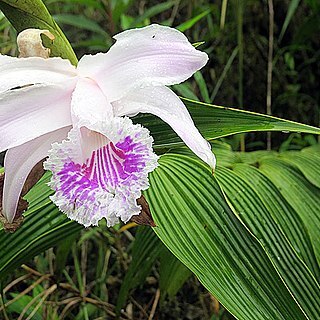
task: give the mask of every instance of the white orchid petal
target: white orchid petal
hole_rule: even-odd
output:
[[[75,67],[67,60],[59,58],[52,58],[46,59],[38,57],[18,58],[2,55],[0,55],[0,72],[1,76],[0,81],[0,94],[8,90],[18,87],[22,87],[27,85],[40,84],[55,84],[63,82],[67,80],[71,80],[77,77],[77,72]]]
[[[87,55],[82,58],[78,65],[79,72],[82,76],[89,77],[95,80],[108,98],[110,102],[120,99],[128,92],[134,88],[149,86],[170,85],[179,83],[186,80],[194,73],[205,65],[208,59],[207,55],[203,52],[196,50],[182,33],[175,29],[158,25],[151,25],[147,27],[125,31],[115,36],[116,42],[106,54],[101,53],[91,56]]]
[[[181,138],[190,149],[200,158],[213,168],[215,167],[215,158],[211,150],[210,144],[204,139],[194,124],[187,109],[177,95],[172,92],[169,88],[163,87],[153,87],[149,88],[144,88],[137,90],[131,92],[120,100],[112,103],[114,107],[115,116],[120,116],[136,114],[140,112],[154,114],[170,125],[173,129]]]
[[[3,210],[3,214],[9,222],[13,221],[16,212],[19,199],[23,186],[29,173],[36,164],[42,159],[46,157],[50,148],[52,143],[56,141],[60,141],[66,138],[67,134],[71,127],[66,127],[44,135],[33,140],[8,150],[5,156],[5,174],[3,194],[3,201],[2,206]]]
[[[81,121],[83,120],[91,122],[104,121],[110,121],[113,116],[112,106],[107,100],[98,86],[93,80],[87,78],[83,78],[78,81],[75,89],[72,96],[71,111],[72,115],[76,118],[76,121]]]
[[[36,85],[15,90],[11,90],[0,95],[0,151],[6,150],[24,143],[37,137],[47,133],[69,125],[71,124],[71,117],[70,110],[71,96],[75,83],[72,81],[61,85],[52,85],[48,86],[40,85]]]
[[[134,125],[129,118],[114,118],[109,122],[95,122],[84,130],[92,136],[90,140],[94,142],[92,147],[97,148],[83,161],[78,162],[79,157],[82,153],[82,137],[81,129],[76,127],[71,130],[67,139],[60,143],[54,143],[49,153],[49,159],[44,163],[44,168],[52,171],[51,187],[57,192],[51,197],[52,201],[70,218],[86,226],[97,225],[99,220],[105,218],[109,227],[116,224],[120,217],[125,223],[134,215],[139,214],[141,209],[137,202],[141,195],[141,190],[148,189],[148,173],[155,169],[158,157],[153,153],[152,146],[153,139],[149,136],[149,131],[139,125]]]

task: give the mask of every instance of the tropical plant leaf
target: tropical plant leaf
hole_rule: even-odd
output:
[[[151,188],[147,193],[158,227],[156,231],[165,244],[170,239],[169,247],[199,278],[202,283],[233,313],[241,319],[265,319],[265,305],[269,315],[273,319],[303,319],[288,291],[285,291],[282,283],[259,243],[238,220],[227,206],[217,184],[206,167],[199,161],[183,155],[175,155],[162,156],[160,168],[151,175]],[[62,239],[66,233],[73,234],[82,228],[77,224],[69,221],[47,200],[51,191],[45,184],[49,178],[48,174],[27,195],[31,205],[26,215],[25,222],[17,232],[11,235],[0,232],[0,238],[3,255],[0,259],[0,277],[4,277],[9,271]],[[140,270],[143,277],[133,276],[140,281],[132,281],[128,288],[138,285],[150,270],[152,263],[142,272],[139,268],[144,262],[144,257],[153,256],[152,261],[158,257],[159,251],[156,244],[142,237],[141,246],[135,255],[141,260],[135,264],[135,270]],[[229,167],[241,161],[241,153],[234,153],[225,144],[215,143],[219,162],[221,153],[228,161],[224,162]],[[294,249],[299,248],[302,258],[312,270],[312,265],[305,256],[312,251],[308,245],[308,238],[300,229],[296,236],[306,242],[306,246],[293,241],[287,233],[288,238],[293,244]],[[275,303],[280,299],[278,295],[288,300],[285,308]],[[244,293],[251,302],[246,305],[245,299],[241,304],[237,302]],[[262,159],[274,158],[274,154],[264,155]],[[220,285],[227,289],[224,293],[218,289]],[[145,229],[154,237],[151,229]],[[188,251],[184,241],[191,247]],[[273,197],[274,186],[269,197]],[[206,258],[198,265],[202,256]],[[284,230],[283,222],[278,222]],[[297,313],[295,318],[290,312]],[[250,309],[259,306],[256,311]],[[228,158],[231,153],[234,157]],[[253,156],[255,162],[258,158]],[[298,231],[293,228],[291,232]],[[143,249],[143,244],[148,247]]]
[[[223,82],[227,75],[227,74],[231,67],[233,62],[237,55],[239,51],[239,47],[237,46],[232,52],[220,76],[216,82],[216,84],[214,88],[210,97],[211,101],[215,101],[214,100]]]
[[[172,86],[172,87],[176,92],[182,96],[195,101],[199,101],[198,97],[197,97],[191,84],[192,83],[186,82],[180,84]]]
[[[320,159],[320,152],[313,152],[311,155],[306,152],[291,151],[289,152],[285,152],[280,154],[280,158],[292,164],[298,168],[302,172],[306,178],[308,180],[320,189],[320,165],[319,167]]]
[[[309,319],[316,319],[320,318],[320,310],[318,304],[320,300],[320,289],[315,277],[319,277],[319,269],[308,234],[302,232],[304,228],[297,224],[302,222],[292,208],[283,209],[286,202],[277,192],[275,186],[271,183],[255,168],[246,164],[237,164],[232,170],[223,168],[218,168],[216,176],[228,198],[230,202],[234,207],[239,217],[255,236],[262,245],[290,292],[297,301]],[[309,266],[315,274],[312,274],[297,252],[301,252],[302,249]],[[291,244],[287,239],[287,237],[294,241]]]
[[[25,308],[26,306],[31,303],[32,299],[34,299],[35,298],[27,295],[24,295],[14,302],[7,307],[7,311],[8,313],[12,313],[13,315],[18,313],[19,314],[25,312],[25,316],[29,316],[33,311],[35,306],[31,304],[30,309],[29,307],[26,311]],[[32,319],[37,320],[43,320],[41,307],[33,314]],[[17,292],[16,294],[11,294],[12,298],[14,298],[18,296]]]
[[[112,2],[112,18],[114,22],[115,26],[119,21],[121,16],[123,16],[134,2],[134,0],[118,0]]]
[[[318,188],[306,179],[298,168],[289,164],[284,160],[273,158],[263,158],[260,162],[260,169],[273,183],[278,189],[286,200],[292,205],[300,216],[310,236],[319,265],[320,263],[320,239],[319,234],[320,218],[320,214],[319,210],[320,206],[320,189]]]
[[[203,101],[207,103],[210,103],[210,99],[206,82],[202,75],[200,71],[198,71],[194,74],[194,78],[199,88],[201,94],[202,100]]]
[[[261,171],[254,167],[241,164],[238,164],[233,167],[233,172],[241,176],[245,180],[247,185],[250,186],[258,193],[259,197],[263,203],[263,210],[267,209],[268,213],[265,218],[270,216],[276,222],[277,226],[275,229],[280,228],[279,232],[284,234],[290,243],[295,252],[304,262],[312,272],[316,279],[320,279],[320,272],[311,239],[306,227],[294,207],[287,202],[276,187]]]
[[[234,315],[239,319],[302,319],[306,318],[282,281],[261,245],[233,213],[227,204],[219,186],[209,169],[197,160],[181,155],[164,155],[160,161],[160,167],[150,176],[151,186],[146,193],[155,221],[158,226],[155,231],[164,244],[193,272],[207,289]]]

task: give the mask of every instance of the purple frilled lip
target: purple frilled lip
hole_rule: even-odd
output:
[[[59,144],[55,144],[49,153],[49,157],[45,164],[45,168],[52,171],[53,175],[50,184],[56,192],[52,199],[57,206],[71,218],[86,226],[96,225],[100,219],[105,218],[109,226],[114,225],[120,219],[126,223],[132,216],[140,214],[141,208],[136,202],[141,196],[141,190],[148,189],[148,173],[155,169],[157,165],[157,158],[152,149],[152,139],[148,130],[139,125],[134,125],[129,118],[114,118],[108,126],[104,126],[105,130],[91,132],[91,141],[96,135],[95,148],[98,140],[102,145],[92,151],[90,156],[83,161],[79,161],[83,149],[81,143],[87,143],[81,137],[81,129],[73,128],[69,134],[68,139]]]

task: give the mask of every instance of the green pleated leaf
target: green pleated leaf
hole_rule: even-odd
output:
[[[264,248],[269,257],[272,261],[288,289],[297,301],[309,319],[320,319],[320,310],[319,306],[320,296],[320,289],[315,277],[297,253],[301,248],[306,255],[307,261],[318,277],[319,275],[319,270],[310,240],[306,233],[302,233],[297,223],[302,221],[296,217],[293,210],[289,214],[285,215],[288,211],[283,208],[284,201],[276,192],[276,188],[264,178],[262,174],[255,168],[245,164],[237,164],[232,172],[232,170],[221,168],[217,170],[217,177],[223,188],[229,200],[236,210],[240,218],[256,237]],[[273,191],[271,198],[264,190],[265,186],[267,192]],[[288,241],[287,236],[294,240],[293,245]],[[283,221],[285,217],[290,221]],[[281,229],[284,224],[285,230]],[[303,238],[298,242],[301,235]]]
[[[311,153],[313,155],[317,154],[319,157],[320,149],[320,144],[316,144],[305,148],[300,151],[303,153]]]
[[[237,162],[241,162],[246,163],[252,165],[257,165],[261,158],[265,157],[276,156],[278,155],[278,153],[274,151],[260,150],[259,151],[247,152],[236,152],[240,161]]]
[[[280,158],[287,161],[295,166],[303,173],[307,180],[308,180],[320,189],[320,152],[312,152],[312,154],[309,152],[289,151],[291,152],[287,152],[281,153]]]
[[[260,163],[260,169],[273,183],[278,189],[283,196],[291,205],[299,215],[305,226],[310,236],[319,265],[320,263],[320,214],[319,210],[320,206],[320,189],[306,179],[298,168],[281,159],[269,158],[263,158]]]
[[[263,206],[262,210],[267,210],[269,214],[265,215],[270,219],[273,219],[277,225],[276,229],[284,234],[297,254],[308,267],[314,275],[316,279],[320,279],[320,272],[311,239],[306,227],[301,218],[294,208],[288,203],[274,184],[259,170],[254,167],[238,164],[233,167],[233,172],[239,175],[245,180],[245,183],[256,191],[261,201]]]
[[[232,149],[230,145],[226,143],[223,143],[219,141],[215,141],[211,143],[212,146],[212,150],[215,155],[217,159],[217,163],[221,166],[227,167],[231,167],[234,163],[239,162],[240,162],[240,159],[237,153],[232,151]],[[186,146],[184,149],[187,150]],[[190,155],[192,153],[189,153],[189,157]],[[175,152],[175,150],[172,151]]]
[[[52,55],[68,59],[75,65],[77,64],[77,58],[70,44],[61,30],[54,20],[41,0],[2,0],[0,3],[0,9],[18,32],[28,28],[46,29],[50,31],[55,37],[53,44],[50,47]]]
[[[302,132],[316,134],[320,134],[320,129],[318,128],[302,124],[287,120],[247,111],[217,106],[203,103],[183,98],[183,101],[187,107],[196,125],[205,138],[209,140],[234,134],[253,131],[269,131]],[[155,147],[160,148],[181,145],[181,141],[175,133],[169,126],[165,124],[159,119],[151,115],[145,114],[136,116],[135,121],[148,127],[155,140]]]
[[[282,281],[261,245],[233,213],[227,204],[218,184],[208,168],[198,161],[183,155],[164,155],[160,161],[160,167],[150,176],[151,186],[146,193],[147,198],[158,226],[155,231],[164,244],[193,272],[207,289],[234,315],[239,319],[251,320],[268,319],[307,319],[304,315]]]

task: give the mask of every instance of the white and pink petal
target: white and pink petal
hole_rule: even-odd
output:
[[[0,72],[1,76],[0,81],[0,94],[8,90],[13,90],[14,88],[28,86],[38,84],[42,84],[46,85],[53,84],[58,84],[67,81],[71,81],[77,78],[77,69],[67,60],[59,58],[52,58],[46,59],[38,57],[20,58],[13,57],[2,55],[0,55]]]
[[[71,115],[70,111],[71,97],[75,84],[75,80],[64,83],[53,85],[38,85],[30,86],[14,90],[10,90],[4,93],[0,94],[0,152],[4,150],[12,148],[49,132],[71,125]]]
[[[114,36],[116,42],[107,53],[101,53],[94,55],[86,55],[81,58],[78,65],[79,74],[84,77],[88,77],[95,80],[104,93],[108,98],[110,102],[120,99],[128,92],[136,88],[148,86],[171,85],[179,83],[184,81],[190,77],[207,63],[208,57],[205,53],[195,49],[184,35],[177,30],[169,27],[154,24],[143,28],[128,30]]]
[[[112,103],[114,110],[116,116],[134,115],[140,113],[148,113],[156,115],[171,126],[173,130],[177,133],[187,146],[201,159],[213,168],[214,168],[216,163],[214,154],[212,153],[210,144],[204,139],[196,127],[186,107],[175,93],[167,87],[150,87],[137,90],[131,92],[121,99]]]
[[[2,205],[3,215],[10,223],[12,222],[16,213],[19,198],[24,184],[28,175],[34,166],[41,160],[46,157],[52,143],[57,141],[61,141],[66,138],[67,134],[71,127],[66,127],[41,136],[35,139],[11,149],[8,150],[5,156],[5,160],[4,164],[5,168],[5,174],[3,194],[3,201]]]
[[[107,99],[99,87],[96,82],[91,79],[87,78],[82,78],[77,81],[75,89],[72,95],[71,110],[72,115],[75,122],[87,121],[90,123],[94,123],[104,121],[109,122],[113,117],[113,113],[112,106]]]

